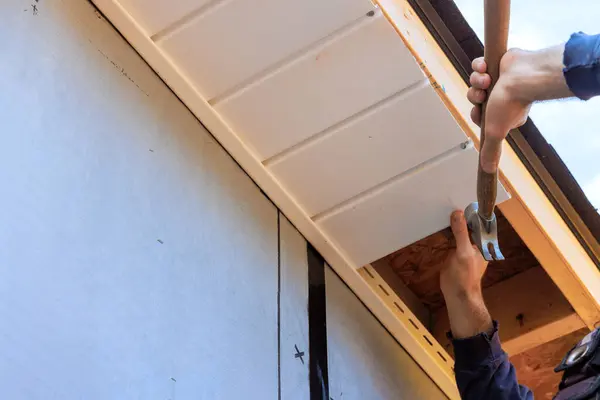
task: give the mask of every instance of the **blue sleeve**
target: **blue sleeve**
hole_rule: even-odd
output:
[[[563,60],[564,67],[563,72],[566,82],[570,90],[574,95],[583,100],[587,100],[600,94],[600,35],[588,35],[580,32],[573,34],[565,45]]]
[[[473,337],[453,340],[455,359],[455,375],[459,391],[463,400],[497,399],[508,400],[533,400],[533,393],[527,388],[518,384],[514,366],[510,362],[506,353],[502,350],[498,334],[498,324],[494,320],[494,330],[491,337],[486,333],[481,333]]]

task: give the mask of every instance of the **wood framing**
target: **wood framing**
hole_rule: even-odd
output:
[[[562,220],[543,195],[540,189],[532,184],[531,189],[539,191],[539,210],[536,206],[535,197],[525,204],[524,199],[515,196],[500,207],[502,211],[545,270],[569,301],[588,328],[592,329],[598,326],[600,315],[598,304],[599,295],[598,290],[598,271],[594,264],[584,251]],[[534,219],[533,210],[538,210],[541,218],[549,222],[545,225]],[[549,228],[544,231],[544,226]]]
[[[511,356],[510,360],[518,372],[518,377],[519,383],[528,387],[536,394],[536,399],[553,399],[563,374],[553,372],[554,368],[558,365],[566,353],[590,331],[586,327],[579,330],[515,356]]]
[[[247,145],[236,134],[222,117],[194,87],[158,45],[150,38],[145,30],[116,0],[92,0],[97,6],[215,137],[241,166],[323,256],[339,275],[449,398],[458,399],[450,357],[401,300],[393,292],[374,270],[368,267],[359,272],[351,261],[318,226]],[[506,216],[568,299],[586,325],[590,327],[600,320],[600,308],[597,301],[600,297],[600,274],[594,265],[511,148],[506,145],[501,166],[501,181],[514,198],[501,208]],[[422,23],[416,17],[406,0],[379,0],[379,5],[430,80],[437,93],[463,130],[477,143],[476,127],[468,120],[470,105],[465,97],[467,87]]]
[[[483,290],[484,300],[491,314],[501,325],[500,335],[504,350],[510,355],[515,355],[585,327],[583,322],[556,286],[541,267],[535,267],[502,282]],[[433,330],[434,335],[443,347],[450,350],[450,344],[446,334],[449,329],[447,310],[443,307],[437,311],[434,317]]]

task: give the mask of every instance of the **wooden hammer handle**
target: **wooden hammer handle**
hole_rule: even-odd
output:
[[[491,85],[488,91],[488,99],[499,76],[500,60],[507,50],[507,44],[510,14],[510,0],[484,0],[484,56],[487,66],[487,72],[491,77]],[[481,166],[481,151],[480,153],[477,181],[477,196],[479,207],[479,215],[486,220],[491,220],[495,205],[497,190],[497,172],[491,174],[484,171]],[[480,149],[482,149],[485,141],[485,118],[487,101],[482,105],[481,122]]]

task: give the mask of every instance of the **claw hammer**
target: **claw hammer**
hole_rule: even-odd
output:
[[[480,143],[480,152],[478,164],[477,185],[477,202],[471,203],[465,210],[465,218],[471,231],[471,237],[487,261],[504,259],[499,247],[497,233],[497,221],[494,212],[498,182],[497,171],[493,173],[486,173],[481,166],[481,152],[485,139],[485,118],[487,101],[482,105]],[[488,91],[488,99],[495,84],[499,77],[500,61],[507,50],[507,44],[510,14],[510,0],[484,0],[484,58],[487,65],[487,72],[491,78],[491,85]]]

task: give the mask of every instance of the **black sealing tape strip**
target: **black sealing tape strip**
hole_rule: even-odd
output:
[[[309,342],[309,365],[310,395],[311,400],[329,400],[328,364],[327,357],[326,302],[325,275],[325,263],[323,257],[309,244],[307,244],[308,274],[308,280],[309,284],[308,293]]]

